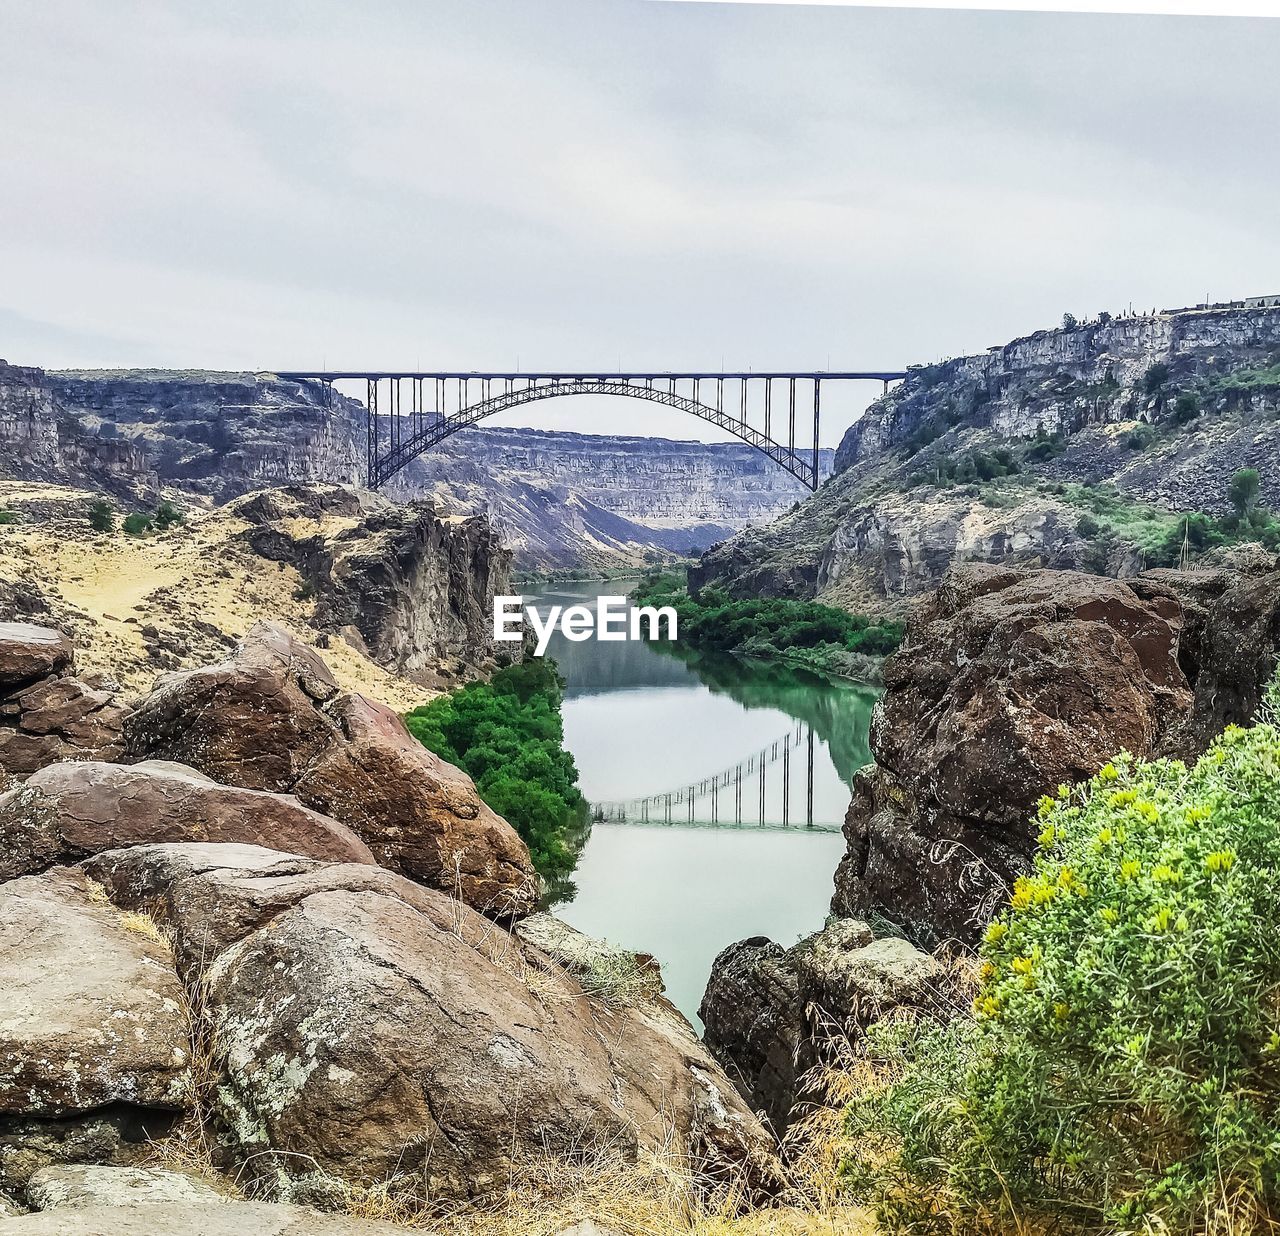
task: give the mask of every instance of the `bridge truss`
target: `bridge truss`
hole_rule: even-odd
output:
[[[614,395],[675,407],[726,430],[770,458],[813,491],[819,485],[819,440],[822,392],[833,385],[880,380],[887,391],[889,383],[905,376],[902,372],[747,372],[557,373],[338,371],[279,371],[278,378],[322,385],[331,400],[334,382],[364,381],[367,431],[367,471],[369,488],[379,488],[413,459],[454,434],[490,416],[534,401],[573,395]]]
[[[803,822],[806,827],[814,827],[814,731],[803,723],[735,765],[698,782],[642,798],[591,803],[592,821],[631,824],[670,824],[753,825],[764,827],[777,823],[784,827]],[[768,769],[780,765],[780,814],[770,819],[767,807]],[[801,772],[804,777],[803,815],[792,809]],[[793,763],[800,764],[793,776]]]

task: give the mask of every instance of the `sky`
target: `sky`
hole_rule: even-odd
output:
[[[46,367],[143,366],[231,369],[894,369],[976,351],[1076,316],[1280,292],[1280,19],[1136,17],[624,0],[226,0],[5,1],[0,14],[0,357]],[[551,428],[711,438],[710,426],[658,405],[577,397],[520,408],[509,421]],[[827,410],[829,443],[858,408]]]

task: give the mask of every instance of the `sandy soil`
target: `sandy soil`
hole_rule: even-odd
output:
[[[223,511],[190,512],[188,523],[164,533],[132,538],[124,533],[94,534],[81,513],[95,495],[64,487],[6,482],[0,485],[0,508],[44,507],[77,513],[40,522],[0,526],[0,581],[34,588],[50,599],[56,617],[76,638],[78,667],[109,672],[129,690],[147,691],[160,671],[220,661],[255,621],[266,618],[283,624],[320,652],[344,687],[360,691],[403,712],[438,694],[385,671],[336,635],[325,639],[310,623],[314,606],[304,595],[296,569],[261,558],[235,537],[249,525]]]

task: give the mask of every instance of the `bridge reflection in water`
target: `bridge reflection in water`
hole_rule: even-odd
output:
[[[649,824],[693,824],[724,826],[789,827],[800,824],[806,827],[833,828],[835,824],[814,821],[814,763],[815,735],[812,726],[802,723],[735,765],[698,782],[642,798],[592,802],[591,819],[598,823]],[[771,802],[771,790],[779,801]]]

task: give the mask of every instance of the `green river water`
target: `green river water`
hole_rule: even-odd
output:
[[[639,642],[569,642],[557,633],[549,648],[567,682],[564,716],[566,744],[577,761],[583,793],[594,803],[616,803],[652,797],[648,823],[595,823],[574,876],[575,892],[553,908],[567,922],[590,934],[659,959],[671,1000],[698,1025],[697,1010],[714,957],[727,943],[760,934],[787,945],[823,924],[830,898],[833,872],[844,847],[839,828],[849,801],[849,785],[856,770],[869,761],[868,730],[874,690],[783,665],[738,659],[685,657]],[[598,594],[626,595],[635,581],[527,587],[524,603],[539,606],[591,603]],[[716,806],[706,794],[695,799],[692,825],[687,802],[677,801],[666,824],[665,796],[720,774]],[[807,827],[809,734],[813,733],[812,827]],[[764,827],[760,822],[759,763],[765,761]],[[640,818],[640,807],[628,806],[628,821]],[[786,772],[779,752],[791,744]],[[742,824],[734,823],[740,800]]]

